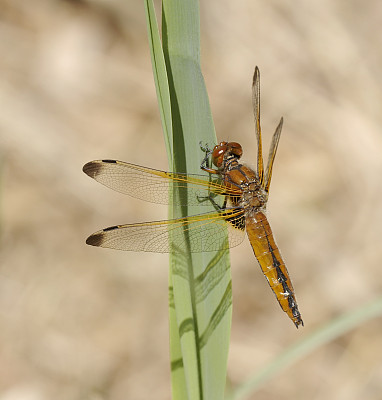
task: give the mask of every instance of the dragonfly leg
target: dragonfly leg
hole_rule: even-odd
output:
[[[207,143],[204,146],[201,140],[199,143],[199,145],[200,147],[203,152],[211,154],[211,151]]]
[[[209,149],[208,145],[207,143],[204,147],[202,143],[203,142],[199,142],[200,147],[206,154],[204,158],[201,163],[200,168],[204,171],[205,171],[211,174],[220,174],[220,171],[212,168],[209,165],[209,159],[213,151]]]
[[[211,173],[216,173],[215,170],[211,169],[209,166],[209,159],[212,152],[209,147],[206,143],[204,147],[201,141],[199,144],[202,151],[205,152],[205,156],[201,163],[200,167],[201,169]]]
[[[211,155],[213,150],[210,149],[207,143],[204,146],[201,141],[199,143],[201,150],[205,152],[206,153],[204,158],[201,163],[200,168],[205,171],[211,174],[220,174],[220,171],[217,170],[209,167],[209,159]],[[219,206],[215,201],[213,197],[214,197],[214,194],[210,192],[208,196],[197,196],[198,202],[203,202],[209,200],[215,208],[215,209],[219,211],[226,208],[227,201],[227,197],[226,196],[224,201],[223,206]]]
[[[206,201],[210,201],[211,203],[217,211],[220,211],[225,209],[227,204],[227,197],[226,195],[222,206],[219,205],[214,199],[214,194],[211,193],[207,196],[197,196],[197,200],[201,203]]]

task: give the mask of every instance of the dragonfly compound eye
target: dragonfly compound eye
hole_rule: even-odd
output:
[[[217,145],[214,148],[211,155],[213,164],[218,167],[222,166],[224,160],[224,156],[227,151],[228,151],[227,142],[222,142]]]
[[[239,143],[235,142],[230,142],[226,145],[229,147],[229,152],[235,156],[239,158],[242,156],[243,152],[242,147]]]

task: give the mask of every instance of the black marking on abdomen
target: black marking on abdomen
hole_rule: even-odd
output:
[[[275,255],[274,252],[275,249],[273,249],[267,237],[268,247],[270,252],[272,256],[272,262],[273,266],[276,270],[277,274],[277,279],[282,285],[284,294],[287,295],[288,305],[292,312],[292,315],[298,320],[295,322],[296,328],[301,323],[303,327],[303,322],[301,318],[301,315],[298,309],[297,303],[295,301],[293,295],[293,291],[289,287],[287,283],[287,278],[282,271],[280,267],[280,264]]]
[[[114,160],[104,159],[106,160],[102,160],[102,162],[109,163],[118,163],[116,162],[118,161]]]
[[[272,263],[274,268],[276,268],[277,274],[277,280],[282,284],[284,292],[288,294],[288,302],[289,304],[289,299],[292,294],[292,293],[287,284],[287,278],[282,271],[280,267],[281,264],[279,262],[276,257],[268,239],[268,237],[267,236],[268,246],[269,250],[272,256]]]

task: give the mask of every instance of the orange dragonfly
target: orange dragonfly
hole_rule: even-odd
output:
[[[246,232],[258,262],[281,307],[297,327],[303,323],[297,304],[289,274],[276,243],[265,213],[274,160],[282,128],[283,118],[279,123],[272,138],[267,167],[264,174],[260,120],[260,70],[256,67],[253,79],[252,94],[257,142],[257,172],[238,162],[243,152],[241,145],[234,142],[222,142],[215,146],[212,151],[205,149],[206,155],[201,165],[201,169],[209,173],[209,176],[166,172],[115,160],[101,160],[88,162],[83,168],[84,172],[97,181],[114,190],[146,201],[163,204],[194,205],[214,204],[216,211],[177,219],[120,225],[109,227],[94,233],[85,242],[90,245],[128,251],[169,252],[171,248],[183,248],[187,245],[191,252],[208,252],[236,246],[242,242]],[[216,169],[208,167],[209,157]],[[187,244],[184,233],[187,230]]]

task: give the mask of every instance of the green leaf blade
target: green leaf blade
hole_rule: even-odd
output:
[[[181,265],[184,269],[182,274],[172,274],[175,304],[185,379],[188,399],[222,399],[224,394],[231,322],[231,278],[229,264],[228,251],[222,250],[216,253],[188,253],[181,259],[176,253],[170,257],[173,271]],[[200,56],[199,7],[198,1],[183,1],[165,0],[163,3],[162,26],[164,52],[169,81],[174,139],[174,171],[200,174],[200,164],[204,154],[200,148],[200,141],[211,145],[216,143],[216,137],[204,79],[201,72]],[[174,216],[194,215],[200,213],[199,207],[185,207],[174,210]],[[210,280],[201,278],[210,265],[213,285]],[[173,394],[175,395],[177,384],[173,376]],[[215,211],[211,204],[210,210]]]
[[[174,249],[170,255],[169,297],[171,370],[173,399],[222,399],[224,394],[231,322],[231,307],[232,301],[230,268],[228,251],[223,248],[216,253],[191,253],[187,243],[188,237],[185,229],[185,249]],[[162,16],[163,50],[161,44],[159,32],[152,0],[145,0],[145,5],[154,77],[165,138],[170,169],[175,172],[200,173],[200,165],[203,155],[199,143],[216,144],[216,137],[208,97],[200,65],[199,3],[194,0],[167,0],[163,2]],[[189,206],[170,209],[171,217],[182,217],[201,213],[199,208]],[[211,204],[210,211],[215,211]],[[205,213],[207,207],[203,207]]]

